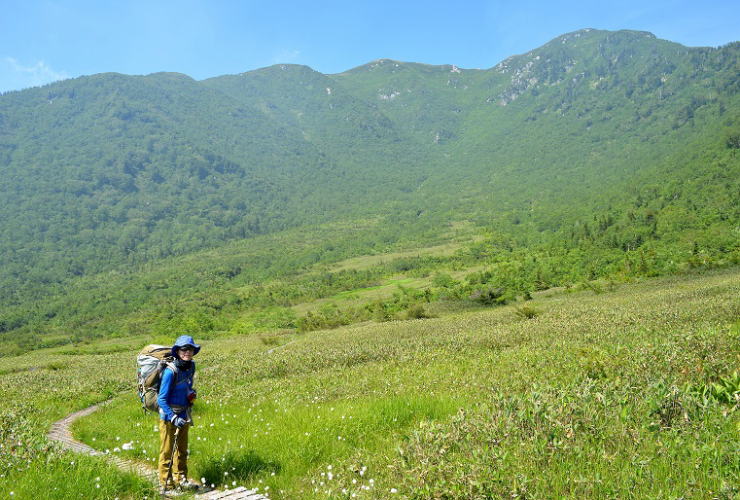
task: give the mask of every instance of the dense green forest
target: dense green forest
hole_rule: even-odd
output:
[[[389,318],[422,302],[448,298],[503,301],[549,287],[736,264],[740,261],[740,42],[717,48],[687,48],[643,32],[580,30],[484,71],[381,60],[339,74],[324,75],[304,66],[283,65],[201,81],[168,72],[139,77],[105,73],[0,95],[0,340],[11,352],[100,336],[190,328],[194,332],[237,331],[245,311],[262,311],[250,325],[295,328],[373,318]],[[377,284],[399,274],[427,277],[426,296],[406,292],[378,304],[306,318],[288,309],[295,304]],[[354,257],[423,247],[457,241],[454,254],[390,259],[368,270],[332,270],[332,264]],[[465,269],[465,277],[450,276]]]

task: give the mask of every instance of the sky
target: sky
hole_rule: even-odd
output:
[[[0,92],[41,85],[58,80],[105,72],[144,74],[163,71],[184,73],[198,80],[225,74],[234,74],[280,63],[305,64],[325,74],[338,73],[380,58],[431,64],[454,64],[462,68],[490,68],[507,57],[534,49],[562,34],[584,28],[642,30],[688,46],[719,46],[740,39],[740,7],[737,0],[670,1],[666,0],[618,0],[612,3],[590,0],[553,1],[525,0],[423,0],[321,0],[301,1],[261,0],[120,0],[113,2],[97,0],[0,0]]]

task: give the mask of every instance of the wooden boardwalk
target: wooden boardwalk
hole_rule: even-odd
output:
[[[156,469],[148,464],[101,452],[73,438],[70,427],[73,422],[98,410],[103,404],[97,404],[73,413],[53,424],[48,434],[50,440],[58,443],[65,449],[78,453],[101,457],[123,470],[141,475],[158,487],[158,478]],[[267,496],[258,493],[254,490],[250,490],[244,487],[239,487],[234,489],[224,490],[213,490],[197,493],[193,496],[199,500],[269,500]]]

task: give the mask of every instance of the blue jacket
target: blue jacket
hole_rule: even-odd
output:
[[[172,408],[173,405],[184,409],[176,414],[184,419],[188,418],[186,409],[189,407],[188,395],[193,389],[193,380],[195,369],[195,364],[193,361],[189,370],[178,370],[177,375],[170,367],[163,369],[158,398],[159,411],[161,420],[171,421],[175,413]]]

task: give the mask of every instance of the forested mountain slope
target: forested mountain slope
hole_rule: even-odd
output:
[[[79,78],[0,96],[0,236],[2,301],[24,301],[22,291],[52,286],[81,275],[142,263],[296,226],[373,217],[406,218],[406,225],[442,226],[452,220],[467,219],[523,242],[541,241],[557,234],[575,246],[587,242],[630,250],[661,236],[687,247],[699,244],[730,253],[737,235],[740,128],[740,43],[717,48],[687,48],[643,32],[582,30],[562,36],[526,54],[509,58],[487,71],[379,60],[337,75],[324,75],[303,66],[283,65],[197,82],[184,75],[159,73],[146,76],[103,74]]]

